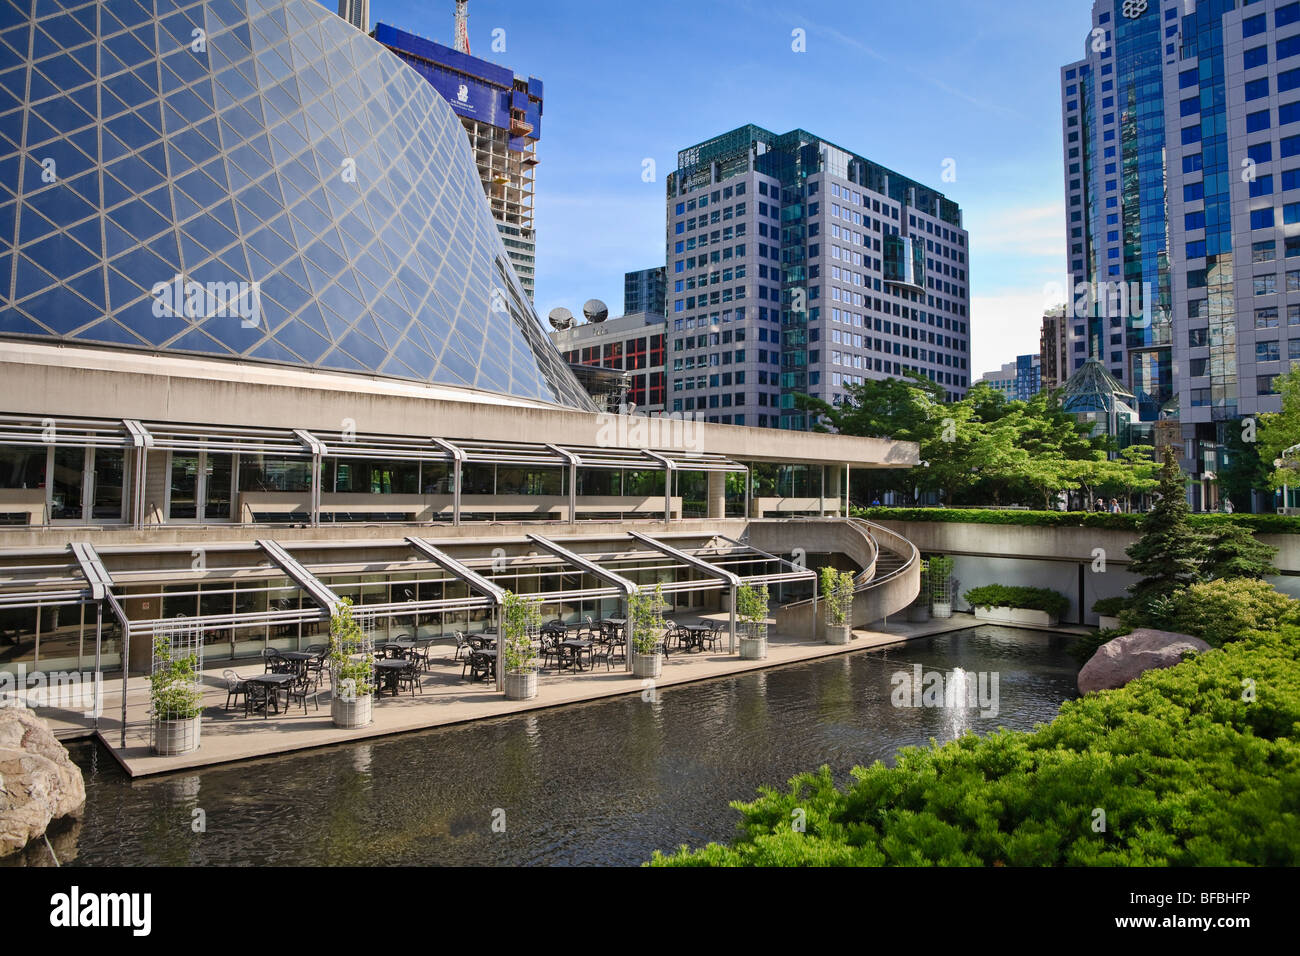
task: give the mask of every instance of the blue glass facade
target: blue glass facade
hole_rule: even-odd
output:
[[[500,241],[459,120],[431,87],[384,48],[312,0],[256,0],[71,2],[0,2],[0,334],[361,372],[476,389],[589,409],[593,407],[541,330]]]

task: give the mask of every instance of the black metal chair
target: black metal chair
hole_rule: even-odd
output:
[[[247,690],[245,697],[245,717],[256,711],[260,710],[265,718],[269,717],[271,707],[275,708],[277,715],[279,711],[279,704],[278,691],[271,686],[257,682],[248,682],[246,686]]]
[[[413,697],[417,688],[422,695],[422,685],[418,658],[412,653],[407,659],[407,667],[398,672],[397,678],[399,690],[406,685],[410,685]]]
[[[317,711],[319,711],[318,686],[315,680],[304,670],[296,680],[286,686],[286,708],[296,700],[301,700],[304,708],[304,714],[307,715],[307,698],[311,696],[316,706]]]
[[[460,660],[461,652],[470,647],[469,642],[465,633],[461,631],[455,631],[456,649],[453,660]]]
[[[494,658],[475,650],[471,650],[465,661],[462,672],[462,680],[465,676],[468,669],[471,682],[487,679],[492,676],[495,664]]]
[[[702,635],[700,640],[702,645],[707,644],[710,651],[714,650],[716,645],[722,638],[724,623],[719,621],[710,621],[706,622],[709,626],[710,630]]]

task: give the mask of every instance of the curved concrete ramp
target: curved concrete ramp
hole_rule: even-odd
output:
[[[852,620],[853,627],[862,627],[905,610],[920,593],[920,553],[910,541],[893,531],[863,519],[835,519],[754,520],[748,527],[749,543],[756,548],[776,554],[788,554],[800,549],[808,553],[827,552],[844,554],[863,570],[857,575]],[[816,599],[781,605],[773,611],[777,631],[785,633],[822,635],[823,623]]]

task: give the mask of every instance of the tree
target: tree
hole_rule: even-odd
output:
[[[1249,529],[1240,524],[1233,522],[1216,529],[1210,537],[1203,572],[1208,579],[1248,578],[1261,579],[1278,573],[1272,562],[1278,550],[1257,540]]]
[[[1129,588],[1139,613],[1153,599],[1170,597],[1177,591],[1199,580],[1201,564],[1205,556],[1205,546],[1202,537],[1188,524],[1184,477],[1171,448],[1166,447],[1157,489],[1155,506],[1142,519],[1139,540],[1126,550],[1131,560],[1128,570],[1142,578]]]
[[[1274,382],[1282,397],[1282,410],[1278,413],[1266,413],[1258,416],[1257,434],[1258,454],[1262,467],[1271,469],[1268,485],[1274,489],[1281,489],[1284,484],[1297,484],[1298,473],[1292,469],[1275,467],[1273,463],[1282,459],[1283,452],[1292,446],[1300,443],[1300,365],[1292,365],[1288,372],[1278,377]]]
[[[1158,486],[1157,476],[1159,468],[1154,462],[1152,457],[1154,450],[1151,446],[1141,445],[1132,445],[1120,450],[1119,460],[1113,464],[1121,465],[1102,486],[1105,493],[1123,497],[1130,505],[1134,495],[1149,493]]]
[[[1266,461],[1261,457],[1259,441],[1245,441],[1244,427],[1237,427],[1243,423],[1229,423],[1228,432],[1224,445],[1225,462],[1218,472],[1218,485],[1224,496],[1234,502],[1237,511],[1253,511],[1253,492],[1269,488],[1269,476],[1272,469],[1272,457]]]

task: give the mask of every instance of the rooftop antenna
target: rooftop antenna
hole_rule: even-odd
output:
[[[468,55],[471,53],[468,34],[468,0],[456,0],[454,46],[457,51]]]

